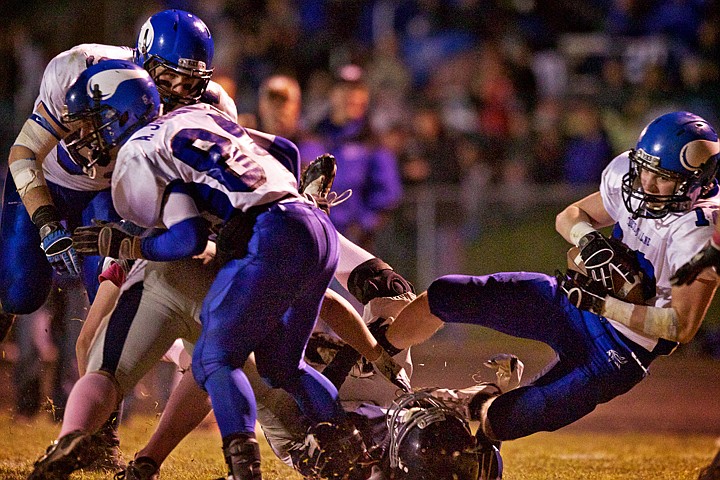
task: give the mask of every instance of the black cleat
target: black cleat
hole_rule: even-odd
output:
[[[115,474],[114,479],[117,480],[158,480],[160,477],[158,464],[155,461],[148,457],[139,457],[134,460],[130,461],[125,469]]]
[[[349,189],[339,195],[331,191],[337,169],[337,165],[334,156],[326,153],[318,157],[312,162],[307,167],[301,175],[300,182],[298,189],[299,193],[314,202],[316,206],[328,214],[331,207],[339,204],[350,198],[353,192]]]
[[[108,420],[99,431],[92,435],[92,445],[90,448],[92,463],[85,467],[86,470],[101,471],[101,470],[114,472],[125,469],[127,465],[123,458],[119,445],[120,444],[117,429],[112,420]]]
[[[501,480],[503,471],[503,462],[499,451],[502,442],[489,439],[484,433],[480,427],[476,433],[478,461],[480,468],[480,472],[478,480]]]
[[[706,467],[702,469],[699,475],[698,480],[720,480],[720,450],[716,455],[711,464]]]
[[[326,153],[318,157],[308,165],[301,175],[299,188],[298,189],[301,194],[308,194],[314,196],[323,198],[327,197],[331,190],[335,177],[337,169],[336,161],[334,156]]]
[[[71,432],[52,443],[48,448],[45,455],[35,462],[33,471],[30,475],[27,480],[67,480],[71,473],[90,464],[93,460],[90,448],[93,442],[92,436],[77,430]]]

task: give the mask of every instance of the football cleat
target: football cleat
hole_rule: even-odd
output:
[[[720,480],[720,450],[713,460],[710,465],[701,470],[699,475],[698,480]]]
[[[300,194],[307,194],[320,197],[327,197],[331,190],[336,175],[337,167],[335,156],[326,153],[318,157],[308,165],[301,175],[299,188]]]
[[[115,474],[114,479],[117,480],[157,480],[160,478],[158,465],[155,461],[148,457],[139,457],[134,460],[130,461],[125,469]]]
[[[228,469],[228,478],[235,480],[261,480],[262,478],[260,467],[261,463],[260,454],[260,448],[258,443],[254,436],[250,437],[243,436],[232,439],[227,446],[223,447],[223,452]]]
[[[348,420],[338,424],[323,422],[310,427],[303,442],[299,442],[291,447],[289,451],[295,469],[306,477],[338,479],[354,478],[358,476],[364,478],[364,472],[373,462],[368,453],[361,434]]]
[[[332,186],[336,175],[337,168],[337,164],[334,156],[326,153],[318,157],[308,165],[301,175],[300,182],[298,189],[299,193],[315,203],[316,206],[329,214],[330,207],[337,205],[347,200],[353,193],[349,189],[339,195],[331,191]]]
[[[442,400],[444,404],[452,408],[456,411],[464,418],[468,420],[479,420],[482,404],[488,399],[502,393],[499,387],[493,383],[482,383],[461,389],[450,389],[440,388],[432,390],[428,392],[432,397]]]
[[[116,471],[125,469],[127,465],[122,456],[122,453],[119,447],[119,439],[117,429],[113,425],[112,420],[108,420],[99,431],[92,435],[92,443],[90,449],[90,454],[93,459],[92,463],[86,466],[85,469],[90,470],[101,470]]]
[[[35,462],[33,470],[27,480],[64,480],[68,479],[71,473],[90,464],[93,460],[90,448],[93,442],[93,437],[79,430],[67,434],[54,442],[49,446],[45,454],[40,459]]]

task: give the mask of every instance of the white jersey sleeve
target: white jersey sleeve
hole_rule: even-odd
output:
[[[113,201],[119,215],[143,227],[168,226],[163,209],[165,198],[176,185],[192,198],[199,212],[212,219],[227,221],[235,210],[243,210],[288,196],[298,196],[294,177],[280,162],[251,138],[245,130],[212,106],[202,103],[178,109],[137,131],[119,151],[112,183]],[[178,218],[183,215],[174,210],[171,217]]]
[[[646,273],[652,275],[656,281],[656,296],[648,302],[651,306],[666,307],[670,306],[672,289],[670,278],[675,272],[709,241],[714,230],[720,202],[720,195],[716,194],[709,198],[699,200],[691,211],[679,213],[671,213],[660,219],[634,218],[624,205],[622,190],[622,178],[628,173],[630,162],[627,151],[614,159],[603,172],[600,189],[604,207],[616,223],[614,232],[628,247],[639,252],[649,264]],[[639,335],[623,325],[611,320],[616,329],[632,340],[651,351],[658,339]]]
[[[94,44],[82,44],[64,52],[53,58],[46,67],[41,84],[38,98],[35,103],[35,111],[42,104],[47,112],[61,125],[66,93],[81,73],[89,66],[95,64],[104,59],[115,59],[132,60],[132,48]],[[47,180],[64,187],[82,191],[91,191],[109,188],[111,172],[104,169],[99,169],[95,179],[90,179],[80,168],[71,161],[62,141],[59,146],[51,151],[43,161],[43,173]]]

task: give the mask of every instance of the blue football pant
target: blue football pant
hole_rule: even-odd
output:
[[[304,414],[314,422],[343,420],[344,414],[337,400],[337,391],[327,379],[303,361],[304,349],[315,323],[323,297],[335,270],[339,255],[337,234],[329,219],[321,210],[304,203],[292,202],[276,205],[258,216],[245,258],[232,260],[221,269],[204,302],[201,314],[202,332],[193,353],[193,372],[196,379],[209,393],[221,433],[224,438],[232,434],[254,432],[256,417],[256,405],[252,390],[242,368],[250,353],[254,351],[259,374],[270,386],[282,388],[293,396]]]
[[[512,336],[540,341],[549,345],[557,354],[556,364],[529,385],[512,390],[495,399],[488,410],[488,422],[497,440],[511,440],[542,431],[553,431],[574,422],[592,411],[598,404],[606,402],[628,391],[644,377],[645,371],[634,357],[633,353],[606,319],[592,313],[580,310],[571,304],[558,286],[555,278],[540,273],[514,272],[482,276],[451,275],[439,278],[428,287],[428,298],[431,312],[446,322],[481,325]]]

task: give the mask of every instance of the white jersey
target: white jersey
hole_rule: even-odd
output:
[[[134,133],[119,151],[112,181],[112,195],[115,208],[122,217],[144,227],[168,227],[201,213],[213,220],[227,221],[236,209],[244,211],[251,207],[268,203],[290,195],[298,196],[295,176],[268,151],[273,149],[275,136],[242,128],[214,107],[203,103],[180,108],[159,118]],[[192,197],[193,201],[169,202],[168,197],[174,194],[177,187],[183,191],[176,198]],[[176,207],[164,209],[166,202]]]
[[[647,261],[651,264],[656,281],[656,296],[647,303],[657,307],[669,307],[671,300],[671,290],[670,277],[697,252],[703,248],[712,236],[720,204],[720,195],[716,194],[710,198],[698,200],[692,210],[682,213],[671,213],[660,219],[633,218],[624,205],[622,193],[622,177],[628,173],[630,162],[627,151],[615,158],[606,168],[602,176],[600,191],[605,209],[616,222],[616,227],[622,231],[622,240],[628,247],[642,253]],[[653,350],[659,338],[639,334],[612,319],[608,319],[615,328],[628,338],[649,350]]]
[[[133,49],[129,47],[114,46],[97,44],[81,44],[58,55],[50,61],[44,72],[38,97],[35,102],[35,111],[41,103],[57,123],[62,124],[61,120],[67,92],[83,71],[90,66],[106,59],[133,60]],[[52,149],[43,161],[43,172],[46,179],[61,186],[81,191],[95,191],[105,189],[110,186],[111,169],[97,166],[95,178],[90,178],[71,160],[63,141],[56,148]],[[220,85],[211,81],[202,100],[212,104],[235,119],[237,118],[237,110],[234,102]]]

